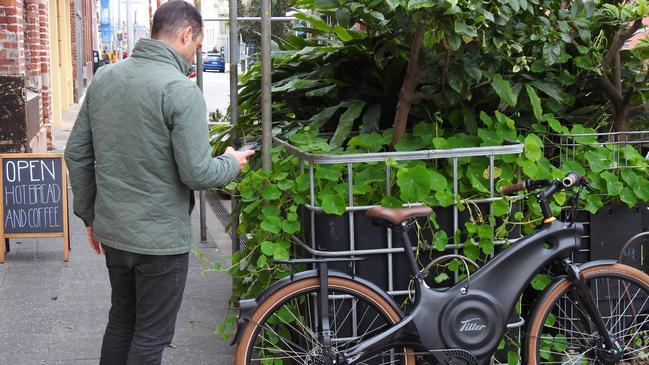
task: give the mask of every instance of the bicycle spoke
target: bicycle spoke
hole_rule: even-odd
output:
[[[633,301],[637,296],[640,293],[641,289],[638,289],[631,300],[630,300],[628,305],[627,305],[622,313],[622,314],[627,312],[626,311],[633,303]],[[615,328],[619,322],[623,317],[621,314],[618,319],[613,326],[609,327],[611,328]],[[623,298],[621,298],[617,301],[621,303],[622,299]],[[625,292],[626,292],[628,288],[629,287],[625,288]]]
[[[317,335],[308,327],[302,323],[299,319],[288,307],[283,307],[291,314],[298,324],[304,331],[305,329],[305,333],[309,335],[309,338],[305,337],[305,341],[306,340],[312,339],[313,340],[312,344],[315,345],[315,344],[319,344],[319,341]],[[277,318],[296,332],[300,332],[296,328],[279,315],[275,315],[276,319]]]
[[[649,348],[647,327],[649,327],[649,313],[645,313],[649,305],[649,286],[647,282],[633,280],[633,273],[626,274],[622,268],[623,275],[618,272],[605,269],[599,275],[595,274],[586,279],[587,285],[593,297],[596,308],[607,330],[623,347],[623,353],[618,360],[606,360],[618,363],[649,364]],[[576,364],[581,363],[598,364],[604,362],[602,349],[603,339],[594,326],[592,321],[595,315],[587,312],[569,286],[553,297],[553,304],[547,310],[538,332],[529,334],[530,341],[536,341],[537,361],[543,364]],[[548,313],[552,313],[553,321],[548,322]],[[534,340],[531,336],[538,336]]]
[[[327,361],[328,356],[320,339],[319,329],[321,312],[318,287],[310,287],[274,305],[259,324],[250,347],[248,358],[250,365],[273,364],[315,364]],[[353,291],[349,292],[338,289],[330,289],[327,304],[328,309],[326,313],[329,317],[332,334],[330,350],[335,354],[385,330],[392,324],[388,315],[383,309],[389,306],[378,307],[375,302],[358,295]],[[372,354],[370,359],[363,359],[357,364],[372,365],[387,365],[406,364],[404,355],[392,355],[392,348],[380,353]],[[396,352],[404,353],[403,348]]]
[[[271,328],[267,326],[259,326],[263,329],[267,329],[271,332],[288,347],[291,349],[289,350],[283,349],[276,344],[269,340],[263,337],[263,343],[268,343],[274,347],[271,352],[279,350],[279,352],[284,353],[290,358],[293,359],[297,358],[301,360],[305,359],[301,356],[297,357],[298,356],[291,356],[291,353],[295,355],[303,354],[306,357],[307,351],[294,343],[290,344],[285,340]],[[264,347],[254,346],[255,349],[266,350]],[[292,348],[294,346],[298,347],[302,352],[298,352]],[[259,360],[257,359],[250,359],[253,360]]]

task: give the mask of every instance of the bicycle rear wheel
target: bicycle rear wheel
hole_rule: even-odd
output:
[[[566,279],[548,289],[532,314],[526,344],[527,364],[649,364],[649,276],[638,270],[622,264],[595,266],[582,271],[587,286],[591,291],[600,314],[608,330],[624,349],[622,358],[612,358],[602,350],[603,341],[588,313],[575,297],[571,280]]]
[[[273,293],[262,302],[252,315],[236,349],[235,365],[280,364],[321,364],[326,355],[322,354],[322,345],[318,339],[318,308],[319,278],[307,278],[292,283]],[[357,282],[345,278],[329,277],[328,315],[332,332],[332,349],[334,353],[342,351],[387,329],[401,320],[398,312],[383,298],[373,290]],[[402,355],[408,351],[404,347],[396,349],[389,349],[360,360],[359,364],[374,364],[415,365],[414,357]]]

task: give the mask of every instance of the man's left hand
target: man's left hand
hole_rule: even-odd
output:
[[[101,254],[102,252],[101,246],[98,240],[95,238],[94,234],[94,230],[93,226],[88,226],[90,227],[86,227],[86,230],[88,242],[90,246],[97,254]]]

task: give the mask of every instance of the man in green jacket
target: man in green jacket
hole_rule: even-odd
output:
[[[112,289],[111,307],[102,345],[100,364],[159,364],[165,347],[171,342],[187,276],[188,255],[192,242],[190,216],[193,206],[193,191],[222,185],[234,179],[253,151],[236,151],[229,147],[221,157],[210,157],[205,103],[200,90],[187,76],[192,70],[191,61],[203,38],[201,15],[195,7],[183,1],[171,1],[162,5],[155,13],[152,26],[152,39],[142,39],[136,45],[131,57],[118,63],[101,67],[88,90],[67,144],[65,155],[74,196],[74,212],[86,224],[89,243],[97,253],[104,251]]]

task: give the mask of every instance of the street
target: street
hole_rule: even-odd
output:
[[[204,78],[204,90],[203,90],[207,111],[208,113],[215,112],[218,108],[224,115],[230,103],[229,98],[229,81],[230,73],[221,73],[213,71],[203,72]]]

